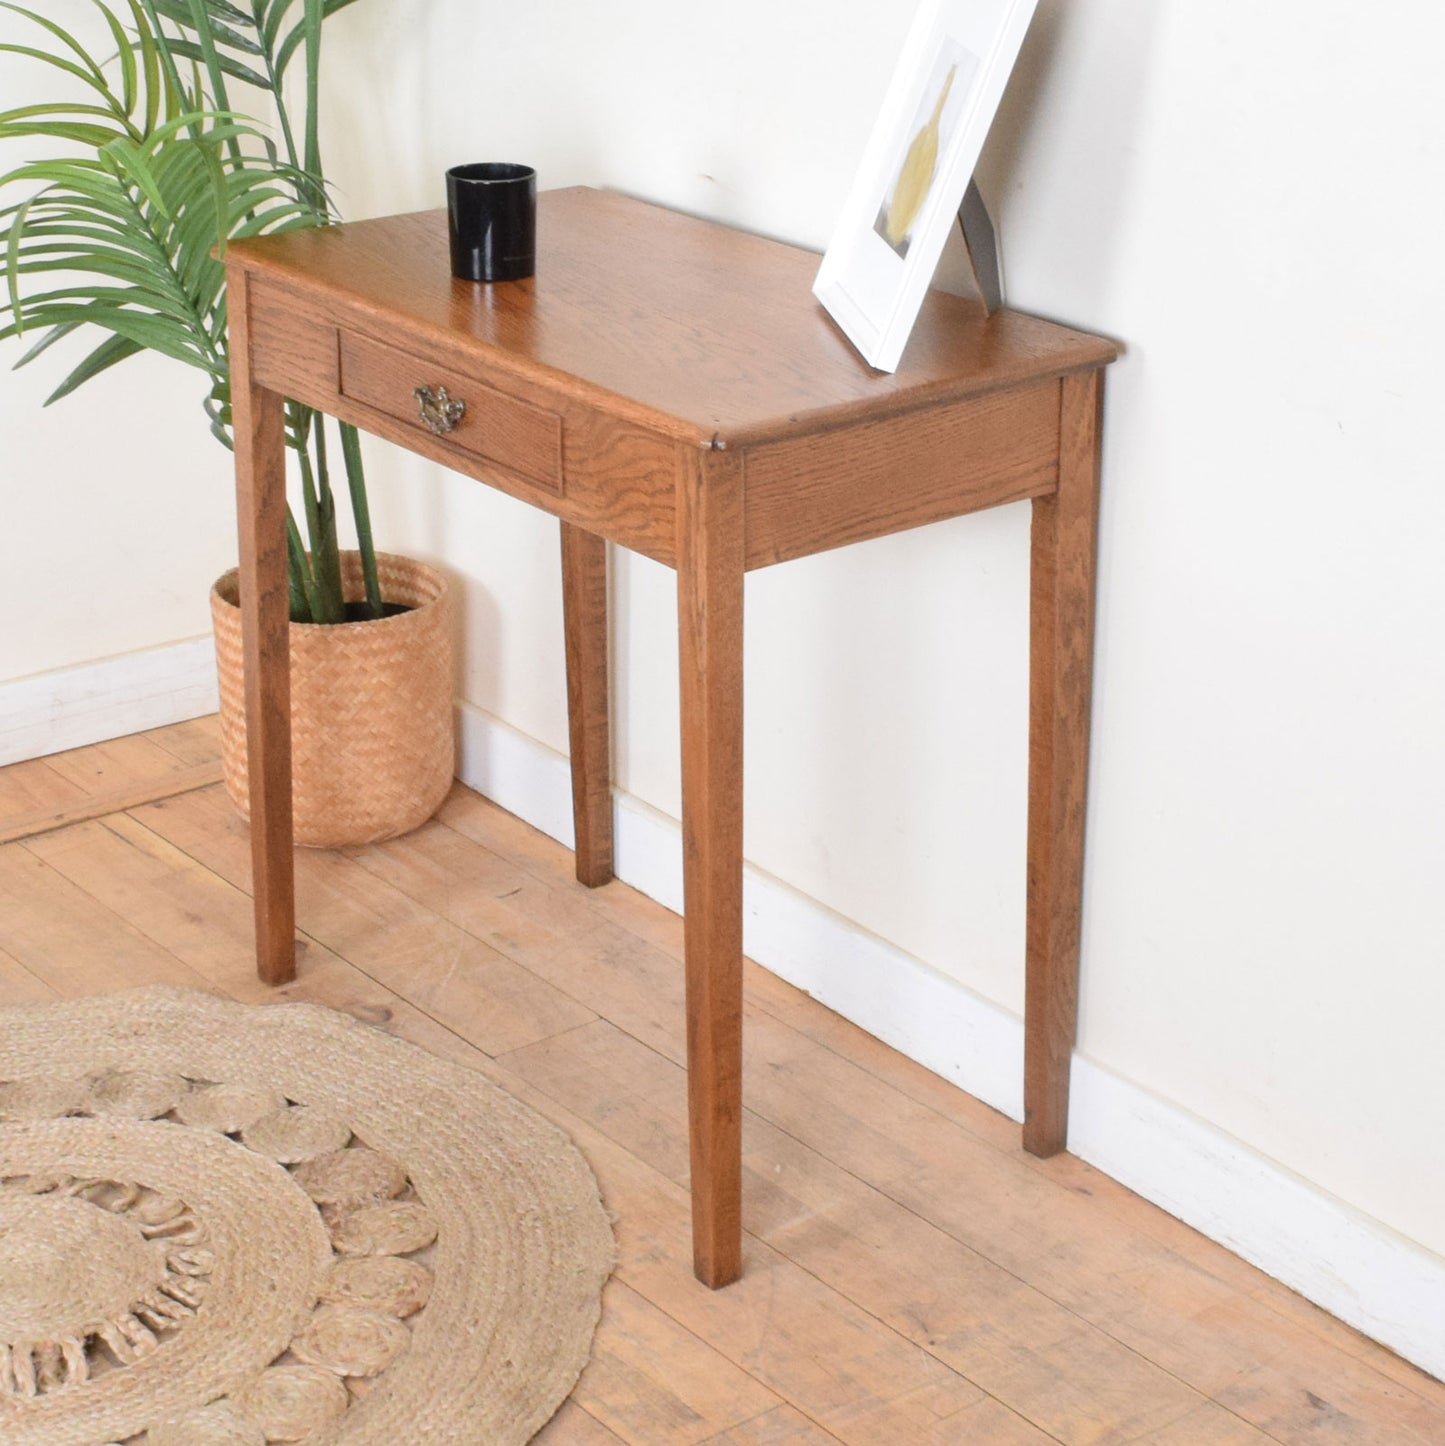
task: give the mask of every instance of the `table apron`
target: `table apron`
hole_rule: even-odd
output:
[[[577,396],[488,365],[486,352],[475,345],[445,347],[418,332],[377,336],[373,319],[281,288],[260,275],[247,288],[253,377],[257,384],[347,422],[666,565],[677,565],[676,476],[681,442]],[[1058,486],[1061,381],[1056,376],[1031,384],[743,448],[745,567],[750,570],[1018,500],[1051,494]],[[452,434],[433,434],[412,394],[417,386],[442,387],[469,407]]]
[[[749,449],[746,461],[745,566],[753,569],[1006,503],[1048,494],[1057,488],[1060,438],[1060,380],[1054,377],[1027,387],[992,393],[943,406],[932,406]]]

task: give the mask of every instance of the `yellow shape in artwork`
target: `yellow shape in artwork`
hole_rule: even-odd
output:
[[[930,118],[920,130],[910,145],[895,185],[885,224],[885,236],[891,246],[898,247],[909,234],[921,210],[932,183],[937,162],[941,118],[957,69],[955,64],[949,71]]]

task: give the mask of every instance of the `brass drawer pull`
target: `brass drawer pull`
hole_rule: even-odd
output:
[[[419,416],[433,434],[440,436],[452,432],[467,411],[465,400],[450,398],[445,386],[435,389],[424,385],[415,388],[413,394],[419,404]]]
[[[436,353],[413,354],[344,327],[338,328],[336,376],[339,396],[400,427],[420,446],[443,448],[460,471],[484,463],[559,498],[563,493],[563,417],[556,411],[534,405],[466,370],[467,362]],[[0,274],[5,268],[0,254]]]

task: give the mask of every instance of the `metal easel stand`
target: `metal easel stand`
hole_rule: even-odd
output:
[[[959,210],[959,221],[978,293],[987,314],[991,314],[1003,306],[1002,282],[996,231],[975,179],[971,178]]]

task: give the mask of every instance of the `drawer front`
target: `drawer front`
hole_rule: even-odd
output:
[[[456,370],[343,330],[340,337],[339,394],[431,434],[415,391],[426,386],[435,396],[444,388],[449,399],[466,407],[451,429],[439,434],[439,440],[476,458],[494,463],[559,496],[563,493],[563,454],[562,421],[559,415],[522,402]]]

